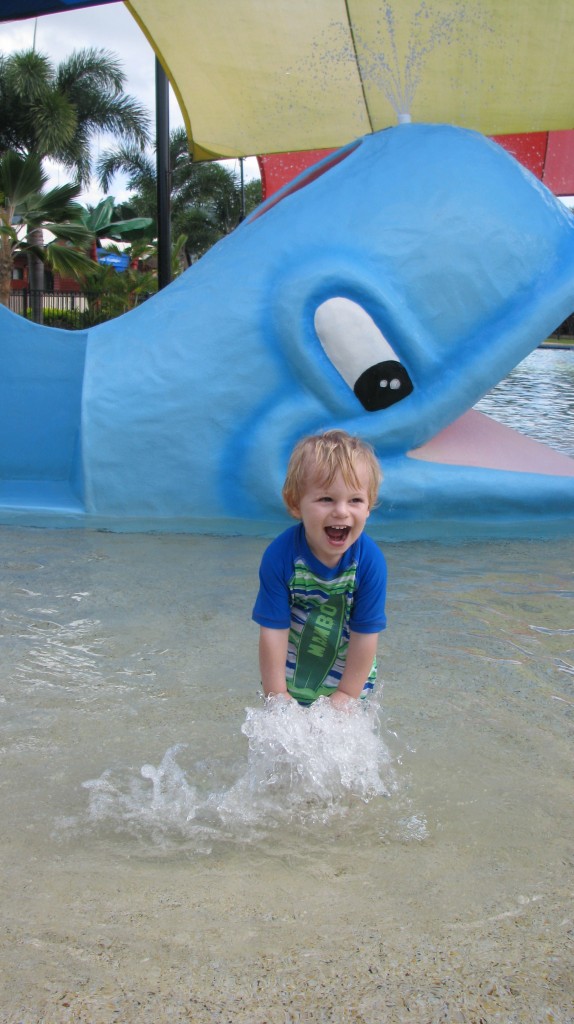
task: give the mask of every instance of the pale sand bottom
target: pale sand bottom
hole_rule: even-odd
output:
[[[436,876],[436,865],[424,859],[418,846],[415,867],[424,874],[389,890],[362,873],[367,866],[360,854],[354,869],[336,855],[303,878],[279,857],[271,862],[254,854],[252,867],[204,862],[169,866],[121,860],[115,863],[68,856],[37,866],[23,894],[4,898],[2,1022],[83,1022],[91,1024],[176,1022],[250,1024],[286,1024],[297,1021],[378,1024],[385,1022],[555,1022],[563,1024],[573,1021],[574,979],[572,971],[572,908],[564,905],[564,896],[541,880],[536,897],[518,897],[504,906],[482,905],[469,893],[455,919],[440,919],[441,888],[448,880]],[[406,847],[395,856],[413,858]]]
[[[399,789],[324,824],[290,826],[287,820],[248,842],[222,824],[210,851],[176,823],[162,847],[146,823],[146,804],[140,799],[133,833],[119,815],[91,822],[84,783],[111,768],[124,795],[146,761],[156,765],[172,743],[189,742],[187,778],[218,788],[244,771],[246,741],[240,730],[246,704],[255,704],[256,633],[249,621],[249,598],[263,542],[184,538],[143,538],[8,531],[0,534],[0,597],[2,644],[0,733],[2,745],[0,857],[0,1021],[4,1024],[179,1024],[316,1024],[424,1024],[456,1021],[471,1024],[571,1024],[574,1020],[571,775],[572,664],[572,552],[570,543],[457,546],[409,545],[388,549],[392,579],[388,614],[393,625],[380,646],[385,709]]]

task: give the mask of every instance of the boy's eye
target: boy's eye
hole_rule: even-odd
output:
[[[360,496],[356,496],[349,499],[349,503],[354,504],[364,504],[366,499]],[[319,502],[330,503],[333,501],[333,498],[327,495],[323,495],[325,496],[321,496],[317,499]]]

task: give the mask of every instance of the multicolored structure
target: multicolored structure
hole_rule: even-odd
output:
[[[297,437],[336,424],[371,440],[386,474],[379,507],[371,520],[371,530],[383,537],[542,535],[574,528],[574,461],[474,413],[475,402],[572,312],[574,301],[574,220],[547,189],[486,136],[528,132],[530,157],[545,155],[538,176],[544,176],[550,146],[574,128],[572,63],[563,58],[574,36],[574,7],[570,1],[432,0],[274,0],[272,18],[253,0],[130,1],[127,6],[147,35],[179,98],[193,155],[200,159],[322,149],[330,155],[272,195],[239,229],[145,306],[115,321],[75,335],[35,326],[0,307],[0,523],[256,533],[275,532],[285,519],[279,495],[287,456]],[[92,0],[0,0],[0,20],[92,5]]]
[[[470,408],[571,312],[574,289],[574,219],[549,191],[497,145],[477,133],[451,127],[407,124],[355,140],[279,192],[179,279],[134,312],[77,336],[36,326],[0,308],[0,437],[0,522],[226,533],[274,533],[285,520],[280,494],[287,457],[296,439],[311,431],[338,426],[361,434],[374,445],[385,474],[380,506],[370,519],[370,532],[386,538],[540,535],[574,529],[574,461],[492,422]]]

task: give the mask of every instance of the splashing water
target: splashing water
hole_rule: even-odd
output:
[[[92,822],[111,822],[116,830],[142,832],[160,843],[174,836],[189,840],[236,838],[245,841],[281,824],[321,822],[346,813],[355,804],[391,794],[395,787],[391,755],[380,737],[379,710],[375,703],[357,705],[349,711],[338,711],[323,697],[307,710],[281,698],[272,698],[261,708],[248,708],[241,731],[248,739],[247,763],[236,768],[236,778],[229,786],[200,795],[206,765],[196,765],[197,785],[190,781],[176,759],[187,748],[183,743],[168,749],[159,766],[144,764],[138,777],[115,779],[111,769],[98,778],[82,784],[89,790],[89,812]]]
[[[218,800],[218,811],[223,819],[273,818],[310,817],[323,820],[343,810],[348,799],[357,798],[366,802],[375,796],[388,795],[389,789],[382,776],[390,774],[390,757],[378,734],[376,712],[373,706],[366,708],[358,704],[349,711],[342,712],[334,708],[325,697],[306,710],[294,702],[276,698],[268,701],[264,709],[249,709],[242,731],[249,739],[248,771]]]
[[[150,831],[157,841],[163,833],[183,827],[194,818],[198,802],[196,789],[188,784],[185,774],[177,763],[176,756],[185,746],[181,743],[168,750],[158,768],[146,764],[141,768],[140,777],[114,780],[114,771],[107,769],[100,778],[82,783],[89,792],[89,806],[90,818],[94,821],[108,821],[115,825],[117,831],[140,832]],[[151,790],[142,783],[142,779],[149,780],[152,785]]]
[[[398,28],[393,5],[387,3],[383,5],[382,16],[378,22],[378,39],[375,47],[357,37],[356,42],[361,55],[361,70],[364,82],[381,88],[397,115],[399,122],[410,121],[413,102],[429,57],[436,50],[456,44],[467,60],[477,62],[477,56],[473,55],[472,40],[476,38],[478,21],[483,35],[490,27],[484,24],[484,12],[479,5],[463,0],[455,4],[447,11],[438,11],[423,0],[418,9],[414,12],[404,41],[399,40]]]
[[[395,111],[399,123],[409,122],[416,94],[431,56],[442,49],[455,45],[466,62],[474,66],[476,75],[480,75],[480,63],[476,40],[487,34],[496,39],[495,28],[487,22],[488,13],[480,3],[469,0],[456,0],[445,10],[439,10],[423,0],[407,22],[404,12],[397,18],[394,5],[388,2],[380,4],[378,15],[369,35],[361,33],[359,19],[353,26],[352,44],[348,44],[348,24],[334,20],[325,32],[312,43],[313,64],[324,77],[323,88],[329,79],[329,65],[337,65],[346,69],[353,76],[358,65],[363,86],[366,93],[381,91]],[[295,66],[287,73],[298,74]]]

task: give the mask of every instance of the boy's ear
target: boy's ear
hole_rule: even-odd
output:
[[[287,510],[292,517],[296,519],[301,519],[300,509],[299,505],[290,503],[286,503]]]

